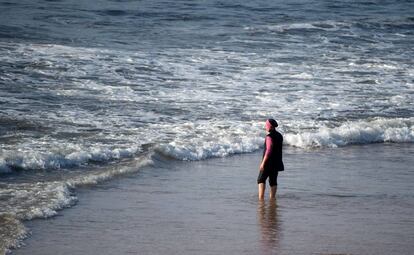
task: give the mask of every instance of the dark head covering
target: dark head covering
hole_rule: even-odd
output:
[[[277,124],[276,120],[272,119],[268,119],[266,122],[266,128],[267,126],[270,130],[270,128],[274,128],[278,127],[278,122]]]

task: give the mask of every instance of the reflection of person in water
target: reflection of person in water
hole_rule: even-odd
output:
[[[261,239],[263,254],[274,254],[279,245],[279,237],[280,225],[278,221],[277,212],[277,207],[276,200],[270,200],[267,204],[263,201],[259,201],[258,208],[258,217],[261,233]]]

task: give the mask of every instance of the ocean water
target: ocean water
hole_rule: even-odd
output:
[[[160,154],[174,160],[200,160],[256,151],[263,145],[263,121],[271,116],[278,120],[286,145],[306,151],[323,147],[336,148],[357,144],[386,143],[413,143],[414,136],[414,18],[412,1],[144,1],[27,1],[8,1],[0,0],[0,203],[2,247],[15,247],[26,232],[20,221],[53,216],[57,210],[76,204],[76,187],[106,180],[123,173],[138,171],[141,166],[153,164],[152,156]]]

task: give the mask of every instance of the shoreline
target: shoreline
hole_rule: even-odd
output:
[[[396,216],[392,213],[405,203],[412,204],[414,200],[408,190],[402,195],[404,186],[413,175],[412,171],[404,175],[404,168],[414,163],[409,156],[414,150],[414,144],[376,144],[312,151],[290,149],[285,150],[284,158],[287,170],[280,174],[276,204],[268,203],[268,193],[264,204],[257,201],[257,187],[255,183],[260,156],[259,152],[193,162],[161,161],[154,167],[145,167],[136,173],[130,174],[101,183],[94,187],[77,188],[78,204],[73,207],[60,211],[57,217],[23,222],[33,234],[24,241],[25,245],[10,254],[115,254],[137,253],[142,254],[214,254],[226,252],[232,254],[249,254],[253,252],[261,254],[324,254],[328,253],[365,254],[404,254],[414,248],[411,215],[414,209],[406,208]],[[395,190],[385,191],[385,185],[389,180],[382,179],[372,180],[372,173],[385,171],[387,167],[394,167],[400,187]],[[383,205],[396,207],[384,210]],[[361,171],[357,166],[372,170]],[[378,209],[383,209],[384,213],[378,213]]]

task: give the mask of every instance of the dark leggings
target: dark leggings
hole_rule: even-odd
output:
[[[259,172],[258,178],[257,179],[257,183],[265,183],[267,178],[269,177],[269,184],[272,188],[272,186],[277,186],[277,181],[278,171],[274,170],[270,170],[266,169],[264,170]]]

